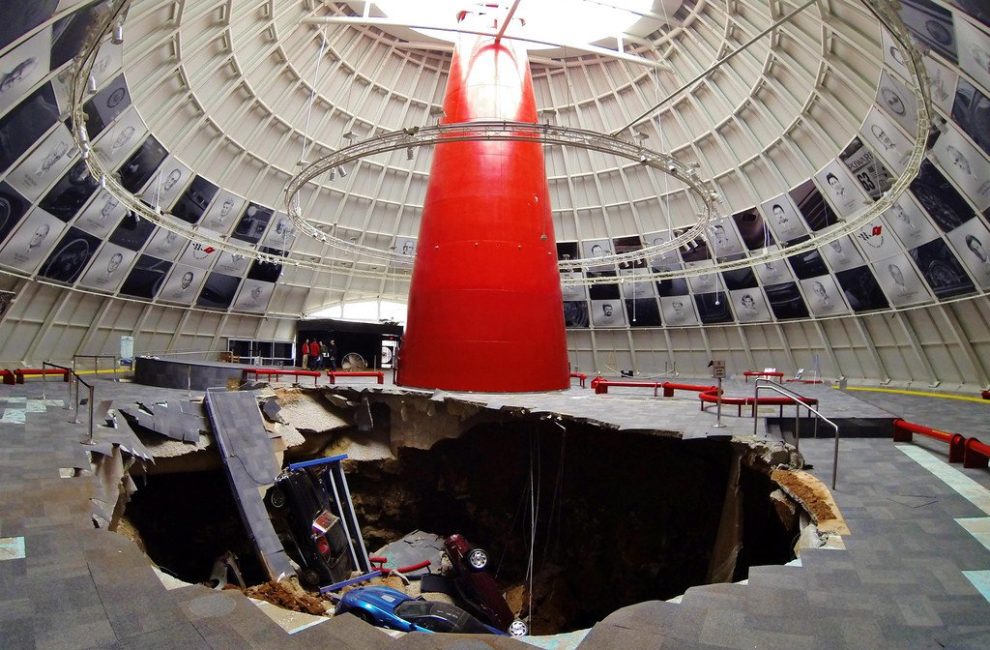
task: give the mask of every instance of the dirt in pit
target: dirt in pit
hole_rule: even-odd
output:
[[[805,471],[775,469],[770,478],[802,505],[816,523],[822,532],[834,532],[840,534],[848,534],[849,530],[841,513],[826,486],[815,477]]]
[[[289,610],[315,615],[327,616],[330,605],[327,601],[313,595],[292,582],[269,582],[243,589],[244,594],[249,597],[265,601]]]

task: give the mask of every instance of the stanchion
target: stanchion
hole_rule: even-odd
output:
[[[722,390],[722,378],[718,376],[717,381],[717,387],[718,391],[717,398],[717,420],[714,426],[716,428],[724,428],[726,425],[721,422]]]

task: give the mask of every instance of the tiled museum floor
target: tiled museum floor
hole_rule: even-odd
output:
[[[851,530],[843,551],[804,551],[799,567],[756,567],[745,584],[724,584],[689,589],[679,604],[651,602],[619,610],[593,628],[580,645],[589,648],[987,648],[990,638],[990,473],[947,465],[944,444],[895,445],[888,439],[843,439],[841,445],[839,481],[835,496]],[[395,640],[347,615],[290,634],[239,593],[217,592],[198,586],[165,587],[143,555],[125,537],[93,528],[89,515],[90,477],[61,478],[60,468],[85,466],[84,430],[61,405],[67,398],[64,384],[49,384],[45,402],[40,382],[0,389],[0,648],[177,647],[259,648],[522,647],[509,639],[412,635]],[[631,427],[650,420],[690,422],[698,436],[709,430],[715,415],[699,412],[697,399],[653,400],[651,392],[594,396],[589,389],[574,388],[559,394],[523,396],[530,408],[573,409],[607,419],[612,412],[629,418]],[[835,400],[843,413],[888,411],[914,421],[987,438],[987,405],[849,391]],[[97,379],[97,400],[185,396],[184,392],[113,383]],[[804,439],[800,449],[824,481],[830,478],[832,439]],[[733,433],[752,432],[752,420],[725,417]],[[829,409],[829,387],[812,387]],[[752,391],[741,383],[731,390]],[[488,402],[494,397],[470,396]]]

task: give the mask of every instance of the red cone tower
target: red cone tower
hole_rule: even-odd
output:
[[[448,142],[436,146],[423,212],[409,299],[407,327],[400,355],[398,381],[401,385],[434,389],[498,392],[521,392],[565,389],[569,384],[568,365],[559,274],[542,147],[538,142]],[[455,48],[444,103],[444,123],[490,120],[538,121],[533,89],[526,51],[503,39],[463,35]],[[484,27],[491,29],[491,16]]]

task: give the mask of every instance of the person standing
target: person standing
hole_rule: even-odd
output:
[[[329,357],[329,351],[325,341],[320,340],[320,349],[321,365],[325,368],[329,366],[328,355]]]
[[[328,348],[328,358],[330,366],[333,371],[337,370],[336,360],[337,350],[335,340],[331,339]]]
[[[309,368],[309,359],[310,341],[307,337],[302,345],[300,350],[301,362],[300,366],[304,369]]]
[[[310,369],[315,370],[319,370],[321,366],[320,347],[319,342],[314,338],[309,345]]]

